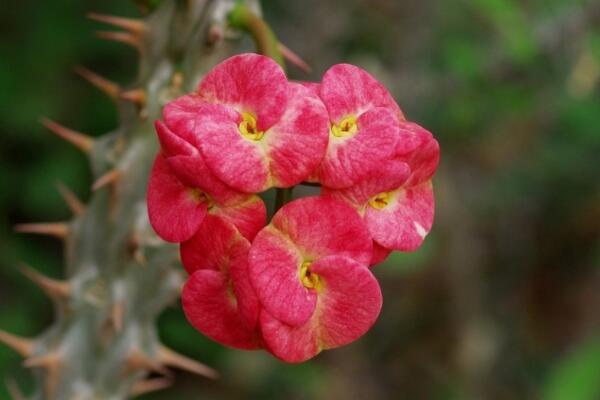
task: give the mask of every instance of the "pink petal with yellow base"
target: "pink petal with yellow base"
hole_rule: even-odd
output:
[[[397,104],[385,87],[366,71],[356,66],[348,64],[338,64],[331,67],[324,75],[320,87],[320,96],[328,110],[331,121],[337,122],[347,116],[354,114],[359,114],[370,109],[380,107],[387,108],[397,119],[404,119],[402,112]]]
[[[227,105],[234,108],[240,112],[252,113],[257,119],[257,128],[261,131],[267,130],[281,118],[287,106],[288,97],[287,88],[287,79],[281,67],[269,57],[251,53],[247,53],[231,57],[214,67],[203,79],[198,88],[198,92],[202,98],[208,102]]]
[[[364,218],[374,241],[386,248],[404,251],[413,251],[420,246],[432,227],[434,214],[434,200],[431,182],[427,181],[416,186],[401,188],[386,194],[385,205],[381,207],[367,207]]]
[[[347,205],[336,200],[319,197],[307,197],[290,202],[280,209],[273,218],[271,223],[257,235],[251,247],[249,259],[251,281],[262,305],[274,317],[290,325],[297,326],[306,322],[315,311],[316,295],[303,278],[306,274],[306,266],[316,259],[332,255],[340,255],[355,259],[364,265],[368,265],[371,259],[372,241],[365,226],[357,212]]]
[[[248,273],[248,254],[250,247],[250,243],[240,235],[233,225],[216,216],[209,215],[204,220],[199,231],[189,240],[181,244],[180,248],[181,260],[188,273],[192,274],[198,270],[211,270],[220,271],[228,282],[227,295],[234,304],[248,330],[254,330],[257,322],[259,307],[258,300],[250,283]]]
[[[356,118],[352,116],[339,120],[333,120],[328,148],[318,171],[319,181],[325,186],[333,188],[345,188],[365,178],[374,170],[378,168],[380,163],[388,159],[394,154],[399,136],[398,118],[387,108],[372,108],[361,114],[357,114]]]
[[[250,140],[241,135],[239,128],[243,121],[242,115],[236,112],[231,112],[226,106],[213,104],[204,108],[204,114],[196,126],[196,131],[200,139],[200,145],[207,164],[213,173],[226,184],[242,192],[255,193],[266,190],[269,186],[269,167],[264,148],[258,140]]]
[[[248,329],[245,322],[239,312],[235,299],[231,297],[228,279],[223,273],[210,269],[201,269],[193,273],[185,284],[182,295],[183,310],[188,320],[194,328],[213,340],[230,347],[250,350],[260,348],[257,331]]]
[[[173,173],[164,157],[160,153],[155,159],[151,172],[147,195],[148,214],[152,226],[158,235],[165,240],[171,242],[181,242],[190,238],[198,229],[207,212],[208,204],[197,192],[182,184]]]
[[[305,361],[315,356],[322,350],[335,348],[354,341],[363,335],[375,322],[381,309],[382,297],[378,283],[367,267],[349,258],[341,256],[330,256],[314,261],[310,267],[312,273],[318,275],[320,282],[317,291],[317,303],[315,311],[311,317],[305,324],[298,326],[291,326],[277,319],[264,308],[260,315],[260,326],[266,348],[283,361],[295,363]]]

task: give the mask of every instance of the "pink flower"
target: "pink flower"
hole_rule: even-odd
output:
[[[151,173],[147,194],[148,212],[151,224],[159,236],[165,240],[173,242],[181,242],[187,240],[197,232],[207,214],[215,214],[234,224],[247,239],[252,240],[256,234],[266,223],[266,208],[259,196],[246,194],[233,190],[214,176],[207,167],[202,155],[195,147],[176,135],[159,120],[155,124],[162,150],[155,160]]]
[[[183,308],[186,316],[193,326],[208,337],[227,346],[243,349],[259,349],[259,336],[256,329],[259,310],[259,304],[248,277],[248,252],[251,244],[239,234],[235,227],[216,216],[209,215],[205,217],[200,231],[189,240],[181,244],[181,257],[186,270],[191,274],[184,287],[182,295]]]
[[[260,326],[266,348],[279,358],[289,362],[301,362],[314,356],[322,350],[336,347],[352,342],[362,335],[372,326],[380,311],[382,299],[378,283],[367,267],[371,259],[372,241],[364,224],[354,209],[338,201],[319,197],[308,197],[293,201],[280,209],[275,215],[270,225],[261,230],[253,242],[249,255],[249,268],[250,278],[263,308],[260,315]]]
[[[201,149],[210,170],[226,184],[243,192],[254,193],[263,191],[271,187],[290,187],[306,179],[317,167],[324,155],[328,138],[327,112],[318,97],[308,89],[299,84],[288,82],[282,69],[270,58],[255,54],[242,54],[225,60],[208,73],[199,85],[197,94],[185,96],[167,105],[163,112],[166,123],[175,132]]]
[[[358,183],[348,188],[337,190],[323,188],[322,195],[345,201],[357,209],[362,216],[376,245],[372,263],[384,259],[388,250],[412,251],[419,247],[432,226],[434,214],[434,201],[431,180],[439,162],[439,145],[430,133],[416,124],[404,121],[400,125],[401,134],[394,157],[380,165],[380,169]]]
[[[378,168],[380,162],[392,156],[396,148],[399,134],[398,122],[403,118],[401,110],[385,88],[365,71],[355,66],[346,64],[339,64],[330,68],[325,74],[319,89],[319,94],[328,111],[330,124],[330,138],[325,156],[318,170],[319,181],[325,186],[332,188],[343,188],[348,187],[369,175],[373,169]]]

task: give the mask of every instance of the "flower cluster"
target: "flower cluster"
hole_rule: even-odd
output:
[[[434,207],[431,179],[439,160],[439,145],[429,132],[404,118],[403,113],[386,89],[363,69],[347,64],[334,65],[324,75],[320,83],[290,83],[281,68],[269,58],[255,54],[242,54],[225,60],[206,75],[196,91],[166,104],[162,121],[155,122],[161,149],[154,162],[148,189],[148,208],[151,225],[162,239],[180,244],[181,260],[189,275],[182,294],[183,309],[190,323],[206,336],[227,346],[244,349],[264,348],[288,363],[305,361],[322,351],[352,342],[364,334],[376,321],[382,305],[381,288],[369,268],[386,258],[392,250],[409,251],[418,248],[432,226]],[[296,199],[279,208],[267,226],[266,206],[257,194],[272,188],[289,188],[304,182],[321,185],[321,195]]]

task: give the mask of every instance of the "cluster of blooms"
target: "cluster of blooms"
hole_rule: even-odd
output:
[[[255,54],[242,54],[225,60],[206,75],[196,92],[179,98],[164,106],[163,121],[155,122],[161,149],[152,168],[148,192],[148,211],[153,228],[164,240],[180,243],[181,260],[189,275],[182,297],[184,311],[191,324],[203,334],[224,345],[244,349],[264,348],[288,363],[305,361],[325,349],[335,348],[358,339],[374,324],[382,306],[381,288],[369,268],[386,258],[391,250],[416,250],[432,226],[434,205],[431,179],[439,160],[439,145],[429,132],[407,120],[387,90],[370,75],[356,66],[341,64],[328,69],[320,83],[290,83],[281,68],[269,58]],[[288,188],[305,181],[321,184],[321,195],[292,200],[277,211],[267,226],[266,207],[257,193],[273,188]]]

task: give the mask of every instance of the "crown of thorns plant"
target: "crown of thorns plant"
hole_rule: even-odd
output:
[[[286,362],[302,362],[325,350],[345,345],[362,336],[375,323],[383,303],[380,287],[370,268],[384,260],[392,250],[409,251],[417,249],[433,226],[434,202],[431,180],[439,161],[439,145],[430,132],[407,119],[385,87],[363,69],[343,63],[330,68],[319,83],[289,82],[280,66],[270,58],[259,54],[242,54],[229,58],[210,70],[194,92],[171,101],[163,108],[163,119],[155,124],[161,148],[154,162],[148,189],[148,212],[153,228],[162,239],[180,244],[181,261],[189,275],[182,294],[183,309],[190,323],[206,336],[227,346],[242,349],[265,349]],[[319,195],[291,200],[291,188],[303,182],[321,186]],[[267,225],[267,209],[259,194],[273,188],[278,189],[277,210]]]

